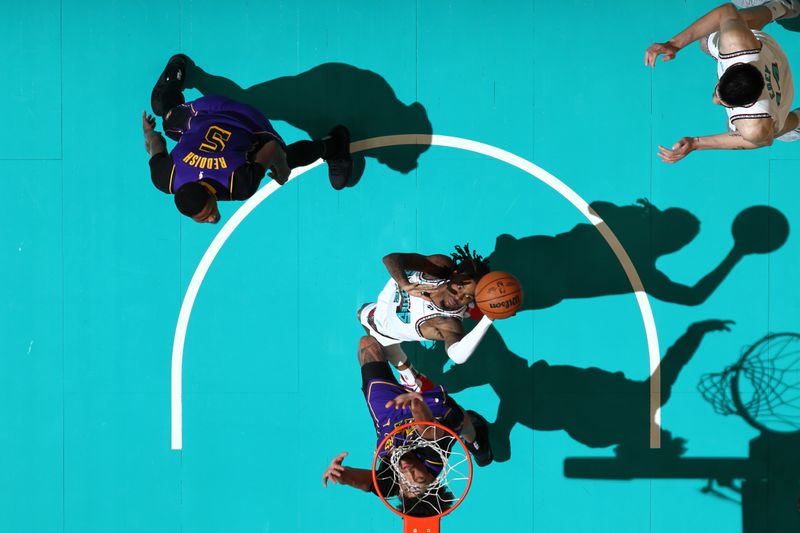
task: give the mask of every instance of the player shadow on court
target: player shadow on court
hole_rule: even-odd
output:
[[[451,395],[475,386],[490,385],[500,400],[496,418],[490,425],[490,438],[496,461],[507,461],[511,457],[510,434],[516,423],[538,431],[565,430],[574,440],[593,448],[615,446],[617,456],[653,458],[654,454],[650,449],[650,379],[632,380],[620,372],[613,372],[594,367],[583,368],[567,365],[551,365],[542,359],[533,363],[509,350],[496,328],[491,328],[468,362],[443,370],[447,359],[446,351],[439,345],[430,350],[419,349],[413,356],[413,364],[435,383],[442,383]],[[659,366],[662,406],[669,400],[672,388],[684,366],[691,360],[706,333],[728,329],[725,321],[709,320],[694,324],[668,349]],[[685,439],[672,437],[670,432],[662,429],[660,456],[677,457],[685,451]]]
[[[400,101],[387,81],[377,73],[341,63],[325,63],[294,76],[286,76],[263,82],[245,89],[230,79],[208,73],[192,63],[187,72],[186,88],[195,88],[203,94],[218,94],[246,103],[260,110],[268,119],[284,121],[306,132],[311,139],[318,139],[326,136],[335,125],[342,124],[348,127],[353,141],[388,135],[403,134],[431,135],[433,130],[425,108],[418,102],[407,105]],[[348,185],[353,186],[360,180],[365,168],[365,157],[370,157],[398,172],[408,173],[417,168],[419,156],[431,146],[429,139],[421,144],[367,150],[353,155],[353,177]]]
[[[776,21],[774,21],[788,31],[796,32],[800,32],[800,18],[796,17]]]
[[[732,228],[734,243],[729,253],[714,269],[692,286],[676,282],[657,268],[656,263],[661,256],[676,252],[691,242],[700,231],[700,221],[687,210],[675,207],[662,210],[645,200],[638,200],[637,204],[622,206],[603,201],[593,202],[590,207],[604,221],[617,237],[633,263],[648,294],[660,300],[685,305],[698,305],[706,301],[743,257],[750,254],[773,252],[781,247],[788,237],[789,227],[786,217],[778,210],[765,206],[754,206],[744,210],[735,218]],[[507,234],[500,235],[489,258],[492,270],[510,272],[520,280],[524,290],[522,310],[541,309],[552,306],[568,298],[586,298],[629,293],[632,287],[619,261],[596,227],[588,224],[579,224],[569,231],[553,236],[540,235],[517,238]]]

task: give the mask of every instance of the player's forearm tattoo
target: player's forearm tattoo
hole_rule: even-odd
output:
[[[737,131],[731,131],[727,133],[729,137],[742,138],[741,134]],[[730,149],[735,150],[743,150],[748,149],[748,147],[742,146],[735,146]]]
[[[165,152],[166,150],[166,142],[164,138],[160,132],[154,131],[149,131],[145,136],[146,149],[149,155],[152,156],[158,153]]]

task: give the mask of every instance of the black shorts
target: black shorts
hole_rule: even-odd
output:
[[[400,385],[397,380],[388,362],[382,361],[383,362],[371,361],[373,362],[368,362],[361,366],[362,386],[362,391],[366,396],[366,387],[370,380],[377,379],[388,381]]]

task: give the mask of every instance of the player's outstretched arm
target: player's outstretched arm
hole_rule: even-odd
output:
[[[729,332],[734,322],[730,320],[707,320],[692,324],[687,330],[667,351],[664,355],[659,366],[661,374],[662,394],[668,393],[676,381],[681,371],[694,355],[704,337],[707,333],[721,331]],[[662,395],[662,402],[666,400]]]
[[[385,407],[398,409],[409,408],[416,422],[434,422],[435,419],[429,406],[426,404],[422,395],[416,392],[409,392],[398,395],[386,403]],[[433,440],[443,437],[444,431],[434,426],[426,425],[416,426],[417,432],[424,438],[428,440]]]
[[[651,275],[646,283],[646,290],[650,295],[663,301],[690,306],[695,306],[704,303],[709,297],[721,284],[745,254],[742,250],[735,246],[728,254],[719,265],[701,279],[693,286],[689,286],[675,282],[659,271]]]
[[[716,31],[721,31],[721,40],[724,32],[733,30],[737,20],[739,29],[744,29],[751,40],[755,39],[733,4],[727,3],[715,8],[703,16],[665,43],[654,43],[646,50],[644,60],[646,66],[654,67],[658,56],[663,54],[662,61],[673,60],[678,52],[693,42]],[[737,30],[736,34],[737,38],[744,39],[749,38]],[[724,51],[720,42],[720,51]]]
[[[155,130],[156,121],[154,117],[143,111],[142,122],[145,148],[148,154],[152,157],[157,154],[162,153],[166,153],[166,142],[161,133]]]
[[[458,364],[466,362],[473,353],[493,322],[490,318],[484,315],[478,323],[468,334],[464,333],[461,321],[451,318],[437,318],[429,320],[420,326],[420,331],[425,339],[444,341],[446,352],[449,358]]]
[[[342,484],[354,487],[367,492],[371,491],[372,485],[372,474],[371,470],[362,469],[347,467],[342,464],[345,457],[349,454],[342,452],[333,459],[324,473],[322,481],[325,488],[329,481],[334,484]]]
[[[430,286],[426,286],[410,283],[405,273],[407,271],[420,271],[438,278],[446,278],[449,274],[449,270],[452,265],[452,260],[447,256],[439,254],[427,256],[414,253],[401,253],[397,252],[384,256],[383,262],[389,274],[401,289],[414,296],[427,296],[424,292],[430,290]]]
[[[768,119],[758,119],[748,120],[749,125],[745,127],[739,125],[739,131],[696,137],[685,137],[676,142],[670,149],[659,145],[658,157],[665,163],[674,163],[684,158],[695,150],[744,150],[755,149],[772,145],[774,138],[772,127],[772,118]]]

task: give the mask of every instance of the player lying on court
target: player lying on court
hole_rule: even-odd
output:
[[[696,40],[700,41],[701,49],[716,60],[719,81],[713,92],[713,103],[725,107],[728,117],[728,132],[714,135],[682,138],[669,149],[659,145],[659,157],[666,163],[677,162],[694,150],[715,149],[753,149],[771,145],[774,139],[789,141],[800,139],[800,109],[791,110],[794,91],[792,75],[786,55],[774,39],[760,30],[771,21],[799,16],[800,12],[800,0],[769,0],[760,6],[739,10],[729,3],[715,8],[665,43],[654,43],[645,52],[645,64],[654,67],[657,57],[663,54],[662,61],[672,60],[680,50]]]
[[[181,213],[200,223],[217,223],[220,218],[217,200],[245,200],[255,193],[266,173],[282,186],[288,179],[292,168],[309,165],[321,157],[328,162],[330,182],[336,190],[343,188],[352,175],[352,163],[349,152],[349,131],[343,126],[336,126],[325,139],[312,141],[299,141],[287,146],[260,111],[248,105],[220,96],[206,96],[185,104],[182,92],[191,60],[182,53],[171,58],[153,89],[151,103],[155,114],[162,117],[164,132],[178,144],[168,153],[165,139],[155,128],[155,118],[143,112],[142,123],[152,182],[162,192],[175,195],[175,203]]]
[[[362,390],[372,417],[376,432],[378,445],[396,428],[404,424],[416,422],[437,422],[459,434],[478,465],[485,466],[492,462],[492,453],[489,445],[488,426],[484,418],[472,411],[465,411],[450,397],[442,386],[436,386],[421,393],[409,391],[396,381],[379,343],[373,337],[363,336],[359,342],[359,360],[362,378]],[[399,496],[403,501],[423,497],[448,501],[447,495],[437,493],[431,494],[426,490],[434,481],[438,472],[436,463],[421,452],[410,452],[399,458],[401,480],[390,487],[381,487],[382,496]],[[323,485],[327,486],[328,481],[351,486],[367,492],[375,492],[372,479],[372,470],[349,467],[342,464],[348,452],[342,452],[333,459],[323,475]],[[379,457],[389,457],[400,443],[391,439],[379,453]],[[404,510],[418,508],[422,511],[436,507],[431,505],[418,506],[408,502],[403,505]],[[388,494],[388,490],[400,490],[402,494]],[[423,438],[430,439],[435,437],[422,432]],[[380,468],[387,468],[382,460]],[[424,431],[432,431],[431,426]]]
[[[470,333],[465,333],[462,322],[475,298],[476,287],[480,279],[489,272],[488,262],[467,246],[455,246],[455,252],[449,256],[440,254],[427,256],[411,253],[393,253],[384,257],[383,261],[391,277],[378,297],[377,302],[363,305],[358,312],[359,320],[369,335],[375,338],[384,348],[387,358],[400,373],[402,384],[414,390],[423,390],[427,385],[425,378],[412,367],[401,347],[402,342],[443,341],[448,356],[456,363],[463,363],[470,357],[492,323],[492,319],[484,315]]]

